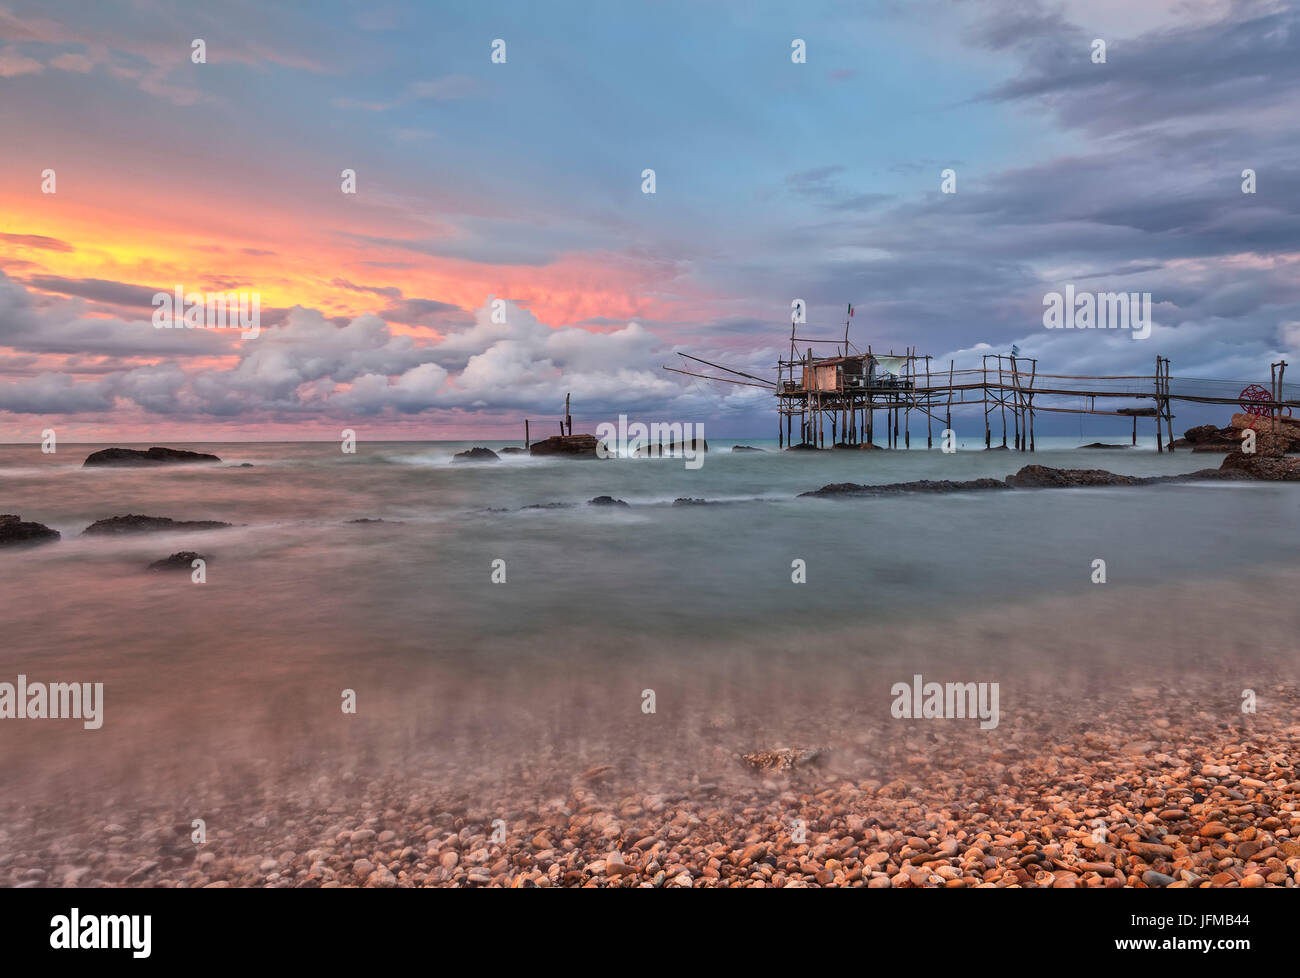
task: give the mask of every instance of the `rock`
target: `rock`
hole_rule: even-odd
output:
[[[1149,887],[1165,887],[1175,882],[1174,878],[1165,874],[1157,872],[1153,870],[1147,870],[1142,875],[1142,879]]]
[[[115,447],[97,451],[88,456],[83,463],[83,467],[96,466],[154,466],[170,464],[212,463],[222,461],[217,455],[160,447],[152,447],[145,451]]]
[[[397,521],[385,520],[381,518],[359,518],[346,521],[349,524],[380,524],[403,525],[403,521]]]
[[[502,455],[528,454],[528,449],[516,446],[510,446],[498,450],[498,454]]]
[[[597,438],[590,434],[580,434],[576,435],[557,435],[529,445],[529,454],[535,456],[560,456],[590,458],[597,458]]]
[[[805,749],[775,748],[741,755],[741,759],[751,767],[762,770],[789,770],[797,767],[816,764],[824,752],[820,749]]]
[[[614,506],[629,507],[625,501],[614,498],[608,495],[601,495],[588,501],[588,505],[597,506]]]
[[[982,478],[974,480],[957,482],[946,480],[921,480],[912,482],[877,485],[866,485],[850,483],[830,484],[817,490],[801,493],[800,497],[830,497],[890,495],[901,493],[942,493],[979,490],[1004,490],[1008,488],[1007,483],[996,479]]]
[[[0,516],[0,547],[14,547],[33,546],[60,540],[60,533],[42,524],[34,522],[23,522],[18,515],[5,514]]]
[[[816,451],[820,450],[817,445],[810,443],[805,442],[793,445],[786,448],[785,451]]]
[[[1259,453],[1249,454],[1235,451],[1225,456],[1219,471],[1266,481],[1300,481],[1300,458],[1289,458],[1263,455]]]
[[[677,506],[689,506],[708,505],[709,501],[703,498],[685,497],[679,497],[674,500],[672,505]]]
[[[688,449],[693,453],[708,452],[707,440],[697,437],[682,442],[673,441],[666,444],[655,443],[641,446],[635,453],[635,457],[669,457],[676,456]]]
[[[499,460],[498,454],[492,450],[484,447],[474,447],[469,450],[457,453],[453,457],[453,461],[457,462],[474,461],[495,461]]]
[[[731,448],[732,453],[753,452],[763,453],[767,450],[751,446],[733,445],[732,450]]]
[[[227,528],[233,524],[217,521],[179,521],[168,518],[130,514],[98,520],[82,531],[82,535],[117,535],[147,532],[176,531],[194,531]]]
[[[861,451],[878,450],[884,450],[881,446],[868,442],[861,442],[856,444],[852,444],[841,442],[833,445],[833,448],[839,450],[857,450]]]
[[[1088,469],[1058,469],[1035,464],[1022,467],[1015,475],[1007,477],[1007,484],[1021,488],[1133,485],[1141,483],[1136,477],[1118,475],[1104,470]]]
[[[195,552],[185,551],[172,554],[166,558],[152,562],[147,569],[151,571],[189,571],[193,569],[192,561],[199,559],[209,561],[208,557]]]
[[[1279,453],[1300,451],[1300,419],[1283,417],[1277,419],[1275,431],[1273,418],[1250,415],[1242,412],[1233,414],[1230,423],[1232,429],[1239,433],[1247,429],[1254,429],[1257,434],[1257,441],[1268,440]]]
[[[1095,442],[1080,447],[1083,449],[1122,449],[1130,447],[1122,444],[1115,444]]]

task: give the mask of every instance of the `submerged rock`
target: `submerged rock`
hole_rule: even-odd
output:
[[[732,450],[731,448],[732,453],[749,452],[754,452],[763,453],[767,450],[751,446],[737,445],[733,445]]]
[[[588,505],[599,506],[615,506],[628,507],[629,504],[622,500],[616,499],[608,495],[603,495],[594,498],[588,501]]]
[[[672,506],[688,506],[709,505],[709,500],[704,498],[690,497],[678,497],[673,502]]]
[[[200,559],[206,562],[211,558],[196,552],[185,551],[171,554],[167,557],[153,562],[147,566],[149,571],[191,571],[193,560]]]
[[[82,535],[117,535],[146,532],[208,530],[230,527],[233,524],[217,521],[179,521],[168,518],[130,514],[98,520],[82,531]]]
[[[160,447],[151,447],[146,451],[114,447],[97,451],[88,456],[82,466],[153,466],[169,464],[204,463],[213,463],[222,461],[217,455]]]
[[[1095,442],[1080,447],[1083,449],[1124,449],[1130,447],[1122,444],[1117,444]]]
[[[459,462],[468,461],[498,461],[499,457],[496,452],[484,447],[474,447],[466,451],[457,453],[453,457],[453,461]]]
[[[528,454],[528,449],[516,446],[511,446],[498,450],[498,454],[503,455]]]
[[[22,521],[20,516],[12,514],[0,515],[0,546],[12,547],[31,546],[57,541],[62,537],[60,533],[40,523]]]
[[[823,757],[823,749],[775,748],[741,755],[741,760],[749,766],[761,770],[788,770],[815,764]]]
[[[792,445],[786,448],[785,451],[815,451],[820,450],[815,444],[804,442]]]
[[[530,455],[541,456],[559,455],[563,456],[596,458],[597,440],[595,436],[590,434],[579,434],[577,435],[557,435],[532,444],[529,448]]]

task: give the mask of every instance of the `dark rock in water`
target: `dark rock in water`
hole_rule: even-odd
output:
[[[153,562],[148,567],[149,571],[192,571],[192,562],[197,559],[210,561],[210,557],[194,552],[187,551],[174,553],[167,557]]]
[[[905,493],[941,493],[980,490],[1001,490],[1009,488],[1005,482],[989,478],[982,478],[968,481],[928,480],[878,485],[867,485],[850,483],[830,484],[817,490],[801,493],[801,497],[875,496]]]
[[[815,451],[820,450],[815,444],[804,442],[787,447],[784,451]]]
[[[379,524],[402,525],[402,521],[390,521],[379,518],[359,518],[345,521],[350,524]]]
[[[599,506],[618,506],[627,507],[629,504],[622,500],[616,499],[608,495],[603,495],[594,498],[588,501],[588,505]]]
[[[1130,447],[1122,444],[1115,444],[1095,442],[1080,447],[1086,449],[1122,449]]]
[[[130,514],[126,515],[98,520],[83,531],[81,535],[118,535],[144,532],[209,530],[229,527],[233,524],[216,521],[179,521],[168,518]]]
[[[509,454],[528,454],[528,449],[516,446],[511,446],[498,450],[498,454],[504,455]]]
[[[573,508],[575,504],[571,503],[557,502],[551,502],[542,504],[530,504],[521,508],[525,510],[545,510]]]
[[[1234,476],[1245,477],[1267,481],[1300,481],[1300,458],[1292,458],[1233,452],[1224,458],[1219,471]]]
[[[843,443],[836,443],[833,447],[839,450],[883,450],[881,446],[868,442],[863,442],[856,444]]]
[[[679,497],[674,500],[673,505],[676,506],[701,505],[708,505],[709,501],[703,498],[683,497]]]
[[[169,464],[200,463],[221,462],[220,458],[215,455],[161,447],[152,447],[145,451],[115,447],[94,452],[84,460],[83,466],[153,466]]]
[[[453,460],[458,462],[465,461],[495,461],[500,459],[497,453],[485,447],[474,447],[466,451],[454,454]]]
[[[0,546],[13,547],[32,546],[59,540],[61,536],[59,532],[39,523],[22,521],[20,516],[12,514],[0,515]]]
[[[767,450],[751,446],[733,445],[732,450],[731,448],[732,453],[749,452],[755,452],[762,453]]]
[[[255,466],[251,463],[241,463],[235,467],[246,468],[250,468]]]
[[[657,443],[642,446],[636,450],[635,457],[676,457],[688,449],[694,453],[708,452],[707,440],[700,438],[694,438],[680,442],[674,441],[664,444]]]
[[[1189,447],[1195,452],[1230,452],[1240,447],[1241,433],[1233,427],[1219,428],[1213,425],[1201,425],[1186,430],[1182,439],[1176,440],[1173,447]]]
[[[1057,469],[1040,465],[1028,465],[1021,468],[1016,474],[1007,477],[1007,483],[1018,488],[1065,487],[1130,485],[1141,484],[1141,479],[1137,477],[1118,475],[1105,470],[1085,469]]]
[[[1009,446],[1003,445],[998,445],[994,446],[985,447],[984,451],[1008,451],[1010,450]]]
[[[536,456],[552,456],[552,455],[596,458],[597,440],[595,436],[590,434],[579,434],[577,435],[556,435],[528,446],[530,454]]]

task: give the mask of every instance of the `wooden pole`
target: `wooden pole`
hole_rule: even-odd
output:
[[[525,421],[525,440],[524,447],[528,448],[530,444],[530,436],[529,429],[530,423],[527,418]]]

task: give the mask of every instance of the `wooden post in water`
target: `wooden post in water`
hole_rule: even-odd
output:
[[[527,418],[525,421],[525,437],[524,446],[527,450],[530,444],[530,436],[529,429],[530,423]]]

